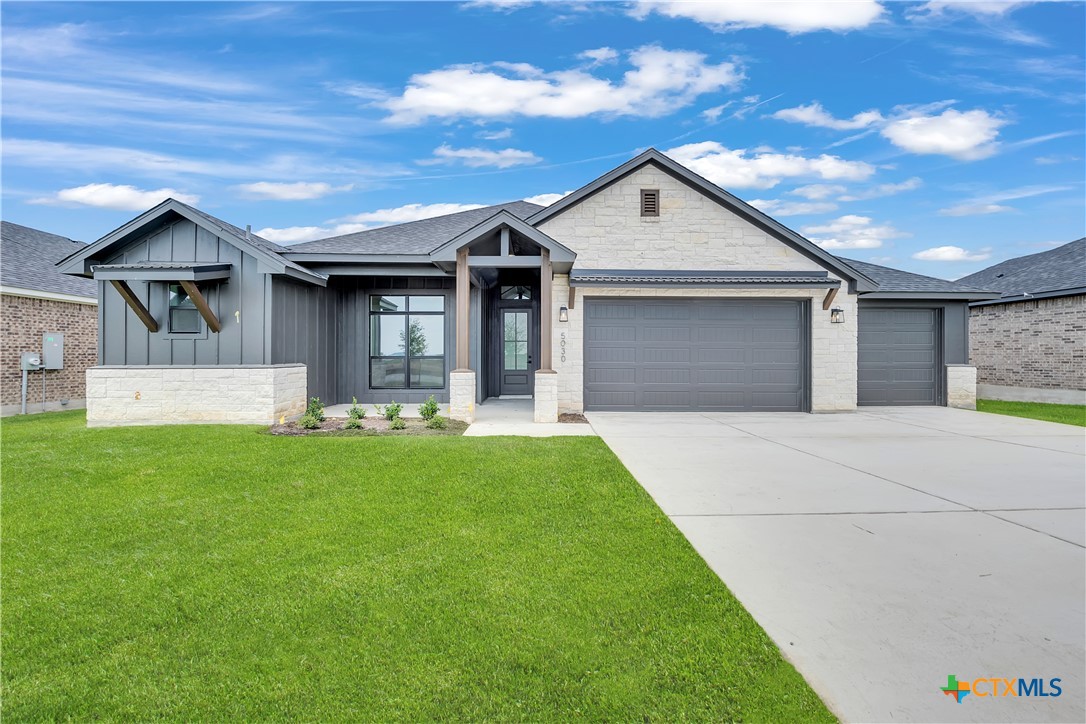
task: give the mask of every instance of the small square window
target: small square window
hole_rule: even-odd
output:
[[[646,217],[656,217],[660,215],[660,191],[657,189],[641,189],[641,216]]]
[[[181,285],[172,283],[169,287],[169,333],[190,334],[198,334],[201,330],[200,322],[201,318],[199,312],[190,297]]]
[[[532,297],[530,287],[521,285],[515,286],[502,286],[500,295],[502,299],[523,300],[530,300]]]

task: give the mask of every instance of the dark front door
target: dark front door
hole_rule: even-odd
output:
[[[501,336],[500,355],[500,395],[532,395],[532,346],[531,341],[532,319],[532,310],[528,308],[508,308],[500,310],[500,332]]]

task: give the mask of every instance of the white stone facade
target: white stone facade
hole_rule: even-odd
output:
[[[821,271],[825,268],[655,166],[648,165],[540,225],[540,229],[577,253],[576,269],[635,269],[767,271]],[[692,297],[810,299],[811,318],[812,412],[855,410],[857,398],[857,296],[848,293],[845,281],[832,304],[844,310],[844,323],[830,324],[830,313],[821,307],[827,291],[823,288],[801,289],[579,288],[567,323],[560,322],[558,310],[569,302],[569,276],[555,275],[553,291],[553,333],[554,367],[558,374],[558,412],[583,412],[583,318],[585,297]],[[660,217],[640,217],[640,189],[660,189]]]
[[[964,409],[976,409],[977,391],[977,368],[970,365],[947,365],[946,371],[947,387],[947,406]]]
[[[307,368],[300,364],[227,367],[197,366],[96,366],[86,370],[88,427],[206,423],[272,424],[282,419],[295,419],[304,412],[307,402]]]
[[[450,372],[450,391],[449,418],[469,423],[474,422],[475,416],[476,386],[476,373],[471,370],[458,369]]]
[[[554,423],[558,421],[558,373],[540,370],[536,372],[534,390],[534,422],[541,423]]]

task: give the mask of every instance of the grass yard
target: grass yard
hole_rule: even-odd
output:
[[[592,438],[274,437],[252,427],[192,426],[87,430],[80,411],[5,420],[2,427],[3,715],[6,721],[75,719],[274,720],[690,720],[806,721],[833,719],[825,706],[599,439]]]
[[[1086,406],[1027,402],[1016,402],[981,399],[977,401],[977,410],[985,412],[1014,416],[1081,426],[1086,426]]]

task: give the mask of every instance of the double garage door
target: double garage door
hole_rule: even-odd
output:
[[[584,355],[585,407],[589,410],[803,411],[807,409],[807,304],[803,301],[742,299],[588,299],[585,303]]]
[[[863,405],[936,405],[941,403],[940,348],[940,319],[938,310],[923,308],[861,308],[859,312],[858,347],[858,404]]]

